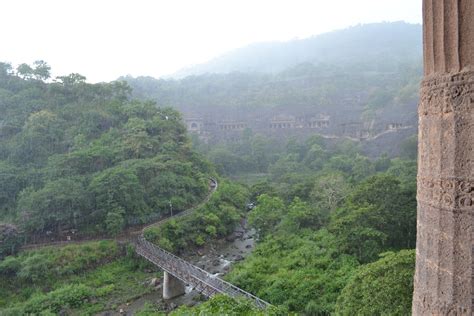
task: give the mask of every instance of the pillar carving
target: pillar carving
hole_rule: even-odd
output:
[[[417,199],[418,203],[415,287],[413,302],[413,315],[471,315],[473,308],[473,251],[472,238],[474,203],[474,30],[474,0],[423,0],[424,77],[421,87],[421,98],[419,108],[419,142]]]

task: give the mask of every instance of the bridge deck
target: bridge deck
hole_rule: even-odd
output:
[[[243,297],[252,300],[258,308],[265,308],[271,304],[223,280],[171,253],[148,241],[144,237],[142,233],[138,238],[136,244],[136,252],[138,254],[163,270],[171,274],[183,282],[192,286],[192,287],[208,297],[218,294],[224,294],[234,298]],[[171,218],[179,217],[187,215],[193,212],[198,207],[195,207],[167,219],[149,226],[159,225]],[[215,184],[211,187],[211,195],[217,188],[217,182],[213,179],[210,180]],[[208,202],[210,194],[204,202]]]
[[[271,304],[223,280],[196,266],[149,242],[141,236],[137,240],[136,251],[137,253],[165,271],[166,271],[203,294],[210,297],[216,294],[225,294],[233,298],[244,297],[253,301],[258,308],[265,308]]]

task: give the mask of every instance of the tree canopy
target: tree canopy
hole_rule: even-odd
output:
[[[179,113],[169,108],[162,108],[151,102],[140,102],[130,98],[130,87],[124,82],[88,84],[83,76],[76,74],[58,77],[55,81],[48,83],[50,68],[44,61],[37,61],[32,65],[22,64],[15,70],[8,64],[2,63],[0,69],[0,198],[0,220],[16,223],[22,233],[40,237],[61,235],[65,231],[73,229],[80,234],[98,233],[117,234],[126,226],[143,223],[168,213],[170,200],[176,213],[196,203],[208,193],[208,176],[214,172],[211,165],[192,149]]]

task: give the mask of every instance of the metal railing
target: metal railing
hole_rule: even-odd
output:
[[[221,279],[198,267],[171,253],[146,240],[142,235],[137,240],[136,251],[137,253],[162,269],[176,277],[185,283],[190,285],[206,296],[210,297],[216,294],[225,294],[233,298],[244,297],[253,301],[258,308],[265,308],[271,304],[235,286],[228,282]]]
[[[143,233],[138,237],[136,245],[136,253],[143,257],[160,268],[176,277],[186,284],[188,284],[206,296],[210,297],[216,294],[224,294],[234,298],[243,297],[252,300],[257,307],[261,308],[265,308],[271,304],[229,283],[196,266],[173,254],[146,240]],[[217,189],[217,180],[210,179],[212,183],[211,188],[212,192],[208,196],[204,202],[197,206],[182,212],[174,216],[148,226],[143,229],[152,226],[157,226],[172,218],[182,217],[190,214],[196,209],[208,201],[213,192]]]

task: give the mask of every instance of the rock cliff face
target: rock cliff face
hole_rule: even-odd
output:
[[[231,114],[219,111],[204,113],[184,113],[184,120],[189,132],[197,135],[202,140],[211,144],[238,141],[244,133],[250,130],[254,133],[258,133],[270,137],[285,139],[292,137],[303,139],[316,134],[328,139],[347,139],[363,143],[366,153],[370,156],[377,156],[384,153],[394,156],[400,154],[400,144],[407,138],[417,133],[416,101],[411,101],[400,105],[388,106],[384,109],[378,110],[375,117],[368,119],[363,118],[364,109],[362,99],[357,105],[353,101],[350,106],[340,105],[318,111],[317,107],[301,107],[289,106],[285,108],[267,109],[258,109],[236,112]]]

